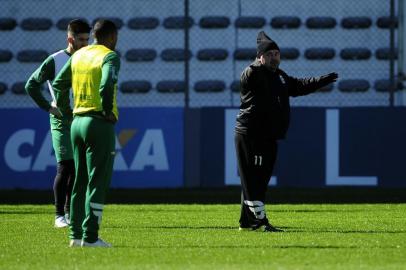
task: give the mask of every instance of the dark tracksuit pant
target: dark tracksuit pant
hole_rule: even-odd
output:
[[[270,140],[254,138],[250,138],[248,135],[237,133],[235,135],[235,143],[242,189],[241,211],[240,222],[240,227],[246,228],[259,226],[268,223],[265,210],[265,198],[268,184],[272,175],[274,164],[276,160],[277,150],[277,140]]]
[[[71,203],[71,212],[70,235],[70,239],[82,239],[87,242],[91,243],[97,241],[98,237],[98,232],[101,221],[105,199],[111,180],[115,151],[115,144],[114,125],[102,119],[93,116],[85,115],[75,117],[72,124],[71,133],[76,173],[75,181],[72,192]]]
[[[57,165],[57,173],[55,177],[54,182],[53,188],[55,201],[56,212],[56,216],[64,216],[65,214],[69,214],[70,210],[71,194],[75,176],[74,159],[59,161]]]

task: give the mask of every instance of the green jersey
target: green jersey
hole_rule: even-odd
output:
[[[65,50],[61,50],[49,56],[41,65],[30,77],[25,86],[25,90],[41,109],[48,111],[52,107],[49,101],[45,99],[45,98],[41,92],[41,88],[44,83],[46,83],[54,102],[54,96],[52,86],[52,82],[53,80],[65,64],[69,59],[71,55]],[[69,95],[67,98],[69,99]]]
[[[49,56],[41,65],[30,77],[25,86],[25,90],[40,108],[48,112],[51,107],[51,103],[45,98],[41,91],[42,84],[46,83],[49,90],[55,107],[55,97],[52,86],[52,82],[61,69],[70,58],[71,55],[65,50],[61,50]],[[68,111],[64,113],[62,118],[58,118],[50,113],[50,121],[52,140],[54,150],[57,161],[69,160],[73,158],[72,149],[70,138],[70,129],[72,118],[72,113]],[[66,100],[69,104],[69,93],[66,93],[62,98]]]

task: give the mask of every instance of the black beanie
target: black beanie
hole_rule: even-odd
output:
[[[274,41],[269,37],[266,35],[264,31],[262,31],[258,33],[257,40],[257,57],[258,57],[266,52],[270,50],[276,50],[280,51],[279,47],[278,46],[275,41]]]

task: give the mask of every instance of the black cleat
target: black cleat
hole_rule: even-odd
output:
[[[283,230],[277,228],[268,223],[269,224],[260,225],[252,227],[239,227],[239,231],[245,231],[262,232],[283,232]]]
[[[279,229],[275,227],[268,223],[267,225],[260,226],[263,227],[263,231],[266,232],[283,232],[283,230],[281,229]]]

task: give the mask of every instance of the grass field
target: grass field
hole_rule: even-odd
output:
[[[49,205],[0,205],[0,269],[208,269],[212,270],[217,269],[406,269],[406,204],[366,204],[316,205],[312,204],[300,205],[268,205],[267,209],[271,222],[275,225],[284,229],[284,233],[267,233],[241,232],[237,230],[239,210],[239,205],[234,204],[222,205],[159,205],[109,205],[105,208],[100,237],[114,245],[112,249],[68,248],[67,229],[53,229],[53,207]]]

